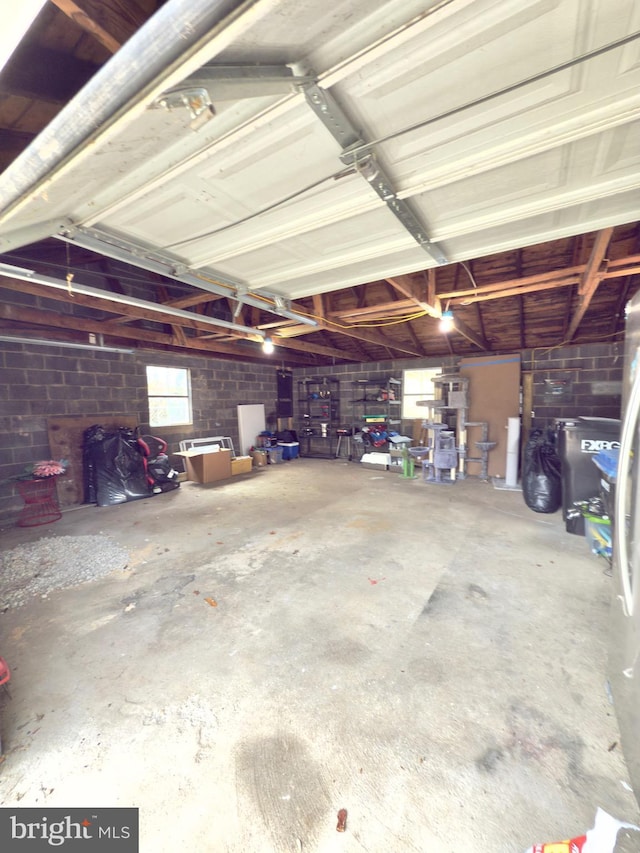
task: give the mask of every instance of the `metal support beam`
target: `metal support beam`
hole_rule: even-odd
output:
[[[197,314],[178,308],[174,308],[134,297],[117,294],[80,284],[76,282],[70,283],[64,280],[38,274],[30,270],[0,263],[0,275],[27,282],[32,282],[55,289],[78,294],[106,301],[114,304],[113,311],[117,313],[119,305],[125,305],[140,309],[146,312],[153,312],[154,319],[161,321],[168,317],[174,317],[189,321],[194,326],[198,324],[211,325],[252,336],[265,338],[265,332],[259,329],[245,326],[220,319]]]
[[[295,75],[290,67],[275,65],[225,65],[205,64],[178,85],[171,88],[153,103],[154,107],[163,106],[162,101],[183,90],[196,88],[207,89],[213,102],[221,100],[233,100],[295,93],[304,86],[315,82],[313,77]]]
[[[366,148],[366,143],[331,93],[314,83],[303,87],[307,103],[344,150],[339,159],[346,165],[354,167],[356,171],[364,177],[407,231],[426,252],[440,265],[448,264],[448,260],[440,246],[430,240],[425,230],[405,200],[399,198],[391,180],[385,173],[376,158],[374,153]]]
[[[78,245],[97,253],[158,274],[219,296],[241,300],[245,304],[311,326],[317,326],[316,321],[291,311],[286,307],[278,307],[285,304],[281,297],[265,292],[263,296],[252,295],[246,291],[246,285],[228,277],[212,273],[219,282],[207,280],[206,271],[194,273],[176,259],[135,245],[119,238],[108,237],[93,229],[79,229],[72,227],[65,227],[55,236],[63,241]]]

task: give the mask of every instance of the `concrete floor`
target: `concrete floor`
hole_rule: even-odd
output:
[[[592,826],[598,805],[622,820],[640,821],[620,751],[614,711],[605,688],[610,580],[582,538],[566,534],[560,515],[539,515],[526,508],[521,492],[501,491],[474,479],[440,487],[339,461],[300,459],[207,487],[186,483],[176,492],[121,506],[73,510],[48,527],[5,530],[0,537],[3,549],[44,536],[107,533],[130,552],[129,568],[2,614],[0,651],[13,667],[12,698],[1,710],[6,759],[0,768],[0,798],[4,806],[139,806],[142,853],[226,851],[232,853],[339,851],[458,853],[523,853],[530,844],[580,835]],[[639,851],[638,836],[623,832],[616,850]],[[348,809],[347,832],[336,833],[336,814]]]

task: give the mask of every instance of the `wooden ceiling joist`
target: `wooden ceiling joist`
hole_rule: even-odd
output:
[[[579,304],[571,320],[567,334],[567,342],[572,340],[588,308],[592,298],[606,272],[606,264],[603,268],[603,264],[613,233],[613,228],[606,228],[597,233],[591,254],[581,278],[578,291],[579,297]]]
[[[90,62],[41,46],[27,44],[18,48],[3,70],[0,76],[0,93],[7,95],[18,95],[28,99],[50,103],[62,106],[74,96],[78,90],[88,82],[97,70],[97,66]]]
[[[349,361],[353,360],[350,354],[338,349],[305,341],[304,343],[293,340],[286,340],[277,335],[272,335],[271,339],[276,347],[291,349],[300,352],[306,352],[325,356],[329,358]]]
[[[196,330],[211,331],[211,324],[201,320],[195,312],[192,317],[175,317],[147,308],[136,306],[130,306],[110,300],[107,291],[104,297],[96,297],[73,292],[72,285],[69,292],[29,282],[0,278],[0,285],[4,288],[30,294],[54,301],[67,302],[73,300],[74,304],[128,317],[134,320],[145,320],[158,323],[166,323]],[[125,331],[118,317],[111,319],[92,320],[92,331],[98,333],[107,333],[118,335]],[[260,341],[260,337],[238,331],[234,337]],[[56,325],[59,316],[49,313],[49,325]],[[43,317],[48,313],[43,311]]]
[[[454,327],[457,332],[482,350],[490,351],[492,347],[487,339],[481,334],[475,332],[463,321],[458,316],[454,316]]]
[[[86,0],[50,0],[79,27],[91,35],[111,53],[115,53],[145,21],[147,16],[134,0]]]
[[[588,265],[582,264],[538,274],[496,282],[469,289],[444,291],[437,296],[442,302],[451,301],[458,301],[469,304],[479,301],[502,298],[580,284],[584,276]],[[609,262],[607,268],[599,271],[600,280],[622,277],[640,273],[640,257],[633,255]]]
[[[309,334],[315,331],[324,330],[335,333],[341,334],[372,345],[391,349],[392,351],[404,353],[413,356],[419,356],[422,354],[413,348],[403,344],[390,341],[381,334],[373,330],[347,326],[348,325],[339,325],[326,319],[318,319],[316,327],[308,326]],[[292,303],[290,307],[292,311],[304,314],[308,314],[308,309],[303,305]]]
[[[435,292],[436,288],[435,270],[431,269],[428,271],[426,281],[420,282],[416,282],[411,276],[405,275],[400,275],[392,277],[388,277],[386,281],[415,304],[415,306],[432,317],[439,319],[442,313],[440,304]]]
[[[415,313],[416,309],[416,304],[413,300],[407,299],[401,300],[393,300],[372,305],[346,309],[332,310],[328,315],[330,319],[347,321],[352,320],[356,322],[361,320],[372,319],[381,319],[385,317],[395,317],[393,316]]]
[[[215,355],[233,356],[245,360],[262,361],[262,354],[257,344],[253,353],[247,346],[225,342],[208,341],[196,336],[186,337],[183,332],[180,336],[150,330],[119,327],[112,340],[118,345],[140,342],[154,346],[192,350]],[[83,332],[90,333],[96,331],[93,321],[66,315],[59,316],[58,329],[52,329],[49,313],[39,310],[0,303],[0,320],[9,321],[14,324],[28,325],[31,330],[41,328],[34,337],[40,335],[53,339],[81,343],[89,343],[79,338],[78,333]],[[303,355],[296,355],[294,363],[301,365],[313,365],[313,360]],[[18,335],[23,334],[24,329],[11,326],[10,330]],[[65,334],[59,330],[66,330]]]

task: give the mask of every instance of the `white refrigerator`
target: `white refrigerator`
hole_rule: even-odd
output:
[[[613,514],[614,538],[612,575],[613,587],[609,657],[609,677],[621,738],[621,743],[636,797],[640,804],[640,293],[627,305],[622,403],[622,425]]]

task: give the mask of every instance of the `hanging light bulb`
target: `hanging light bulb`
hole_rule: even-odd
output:
[[[262,345],[263,353],[268,355],[274,353],[274,346],[273,342],[270,337],[265,337],[264,341]]]
[[[441,332],[446,333],[451,332],[454,328],[454,319],[453,312],[449,310],[444,310],[442,314],[439,327]]]

